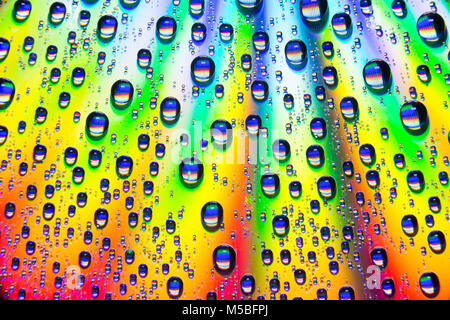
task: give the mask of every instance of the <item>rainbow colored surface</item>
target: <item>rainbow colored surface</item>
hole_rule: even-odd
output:
[[[0,0],[0,297],[8,299],[450,299],[450,252],[446,245],[450,230],[448,181],[450,140],[448,20],[449,1],[203,0],[16,0]]]

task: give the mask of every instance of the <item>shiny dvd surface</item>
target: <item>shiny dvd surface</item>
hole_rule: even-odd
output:
[[[294,0],[29,0],[0,1],[0,298],[15,300],[44,300],[263,299],[321,299],[357,300],[450,299],[449,234],[450,77],[448,35],[450,16],[448,1]]]

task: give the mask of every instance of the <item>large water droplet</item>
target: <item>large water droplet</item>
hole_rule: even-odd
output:
[[[419,280],[420,289],[425,296],[429,298],[434,298],[439,294],[440,290],[440,284],[438,276],[433,272],[424,272],[426,273],[422,274]]]
[[[326,0],[300,0],[300,11],[302,19],[305,24],[311,28],[315,29],[319,29],[323,27],[328,17],[328,4]]]
[[[105,114],[100,112],[94,111],[87,116],[85,129],[87,136],[91,139],[97,141],[102,139],[107,134],[109,126],[109,119]]]
[[[105,15],[100,18],[97,25],[97,36],[100,41],[104,43],[108,43],[112,41],[115,37],[117,32],[118,22],[116,18],[112,16],[108,15]]]
[[[272,150],[274,158],[281,163],[285,163],[285,162],[289,161],[291,154],[291,150],[289,142],[283,139],[279,139],[279,140],[274,141],[272,145]]]
[[[183,282],[180,277],[173,276],[168,279],[167,284],[167,293],[171,299],[177,299],[181,297],[183,293]]]
[[[299,70],[303,68],[307,61],[307,50],[306,46],[303,41],[299,40],[290,40],[285,47],[285,54],[286,60],[288,64],[291,68],[295,70]]]
[[[416,101],[410,101],[405,103],[404,103],[400,110],[400,116],[402,124],[406,131],[412,135],[417,136],[422,134],[426,132],[429,125],[429,121],[427,109],[423,103]]]
[[[135,8],[139,5],[140,1],[141,0],[120,0],[120,4],[125,8],[130,10]]]
[[[390,68],[388,63],[382,60],[374,59],[376,60],[372,60],[366,64],[363,70],[363,76],[365,83],[369,90],[376,94],[383,94],[387,92],[391,86],[392,82],[392,77]]]
[[[117,158],[116,163],[116,172],[118,176],[119,177],[124,179],[128,178],[131,174],[133,170],[133,161],[131,157],[127,156],[121,156]]]
[[[220,274],[224,276],[228,275],[232,273],[235,267],[236,263],[236,252],[230,245],[224,244],[217,246],[213,253],[213,262],[215,270]]]
[[[387,267],[388,261],[387,253],[385,249],[383,248],[376,248],[371,251],[371,255],[372,263],[377,266],[382,270],[383,270]]]
[[[332,26],[333,30],[337,37],[342,39],[346,39],[350,37],[352,33],[352,21],[349,15],[345,13],[336,13],[332,18]]]
[[[240,287],[242,294],[247,295],[245,296],[250,296],[254,293],[256,284],[255,283],[255,278],[250,274],[246,274],[241,277],[240,283]]]
[[[0,110],[3,110],[9,107],[12,102],[13,99],[15,94],[15,87],[14,83],[10,80],[5,78],[0,78]]]
[[[206,56],[199,56],[194,59],[191,64],[191,73],[192,79],[196,84],[201,86],[205,86],[209,85],[212,81],[214,77],[215,73],[215,65],[214,61],[210,58]]]
[[[134,91],[134,87],[129,81],[125,80],[117,80],[111,88],[111,100],[112,104],[116,109],[120,110],[124,110],[130,106],[132,102]]]
[[[262,176],[260,182],[262,191],[265,196],[269,198],[273,198],[277,196],[280,190],[280,180],[277,174],[273,173],[267,173],[263,175]]]
[[[202,16],[204,12],[205,8],[205,0],[189,0],[189,11],[191,15],[195,18],[198,18]]]
[[[420,16],[417,22],[417,30],[422,40],[428,45],[432,47],[438,47],[443,45],[447,37],[447,30],[445,22],[443,18],[437,13],[433,12],[429,12],[424,14]]]
[[[177,29],[177,25],[176,20],[171,17],[167,16],[163,16],[158,19],[156,26],[156,34],[159,40],[163,43],[169,43],[175,38]]]
[[[258,11],[261,7],[263,2],[263,0],[236,0],[236,2],[240,10],[244,13],[254,13]]]
[[[179,102],[176,98],[172,97],[167,97],[161,102],[160,107],[160,117],[162,122],[169,126],[175,125],[178,121],[180,117],[180,113],[181,107]]]
[[[0,37],[0,62],[4,61],[7,57],[9,53],[10,49],[10,44],[8,40],[2,37]]]
[[[186,158],[180,163],[179,168],[179,173],[180,179],[184,186],[188,188],[195,188],[201,184],[203,178],[204,168],[202,162],[198,159],[194,157],[189,157],[191,158]]]
[[[210,129],[211,139],[211,143],[217,148],[223,150],[227,149],[233,141],[233,136],[232,127],[229,122],[225,120],[220,119],[215,121],[211,125]]]
[[[49,21],[51,25],[55,26],[55,27],[60,25],[63,22],[66,15],[66,7],[64,3],[58,2],[54,2],[50,7],[49,11],[48,20]]]
[[[345,120],[350,121],[357,120],[359,112],[359,109],[357,100],[353,97],[344,97],[341,101],[340,105],[341,113],[342,115]]]
[[[408,186],[412,192],[417,193],[418,193],[422,192],[425,186],[425,181],[423,173],[419,170],[411,170],[407,175],[407,182]]]
[[[19,0],[15,2],[13,12],[13,17],[16,22],[21,23],[26,21],[30,15],[32,7],[31,1],[27,0]]]
[[[276,236],[281,237],[285,237],[287,236],[289,232],[290,226],[289,218],[287,216],[283,215],[278,215],[273,218],[272,223],[273,231]]]
[[[334,179],[330,176],[324,176],[320,178],[319,178],[317,182],[317,188],[320,196],[325,199],[329,200],[333,198],[335,198],[334,197],[336,193],[336,183]]]
[[[220,203],[214,201],[210,201],[203,206],[201,210],[201,221],[203,226],[207,231],[212,232],[219,231],[220,227],[223,222],[223,208]]]
[[[268,94],[269,88],[267,82],[262,80],[256,80],[252,83],[251,88],[251,92],[253,99],[257,102],[263,102],[268,99]]]
[[[440,254],[444,252],[446,247],[446,239],[444,233],[438,230],[435,230],[430,232],[427,238],[429,246],[431,251],[437,254]]]

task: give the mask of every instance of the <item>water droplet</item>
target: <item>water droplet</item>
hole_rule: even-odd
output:
[[[188,188],[195,188],[201,184],[203,177],[204,168],[202,162],[198,159],[194,157],[189,157],[191,158],[186,158],[180,163],[179,168],[179,173],[180,179],[184,186]]]
[[[79,23],[80,27],[84,28],[88,26],[90,22],[91,15],[89,11],[85,10],[81,10],[79,16]]]
[[[332,18],[332,22],[331,20],[333,30],[337,37],[341,38],[342,39],[346,39],[350,37],[352,33],[352,23],[351,19],[349,15],[345,13],[336,13]]]
[[[431,251],[437,254],[440,254],[444,252],[446,247],[446,241],[444,233],[438,230],[435,230],[430,232],[427,238],[429,246]]]
[[[393,0],[391,6],[392,9],[395,15],[399,18],[404,18],[407,14],[407,10],[406,3],[403,1],[405,0]]]
[[[0,146],[4,144],[6,142],[8,135],[8,131],[7,127],[3,126],[0,125]]]
[[[230,275],[233,271],[235,267],[236,263],[236,252],[230,245],[224,244],[216,247],[213,253],[213,262],[215,270],[221,275],[225,276]]]
[[[145,134],[140,134],[138,138],[138,147],[140,151],[146,151],[149,147],[150,139],[149,135]]]
[[[257,102],[264,102],[268,97],[268,92],[269,88],[267,82],[266,82],[262,80],[256,80],[252,83],[251,88],[251,92],[253,99]]]
[[[131,174],[133,170],[133,161],[131,157],[127,156],[120,156],[116,161],[116,172],[119,178],[123,178],[124,179],[128,178]]]
[[[425,43],[431,47],[438,47],[443,45],[447,37],[447,30],[446,25],[443,18],[437,13],[431,12],[424,14],[420,16],[417,22],[417,30],[421,38]]]
[[[131,10],[135,8],[139,5],[140,1],[141,0],[120,0],[120,4],[126,9]]]
[[[224,23],[219,26],[219,32],[220,38],[223,42],[227,43],[232,41],[234,32],[234,28],[230,24],[226,23]]]
[[[254,13],[258,11],[261,7],[263,2],[263,0],[236,0],[236,2],[240,10],[244,13]]]
[[[310,125],[310,130],[312,135],[315,139],[320,140],[326,137],[327,132],[327,128],[326,123],[324,119],[319,117],[315,117],[317,118],[312,119]]]
[[[47,148],[43,145],[39,144],[35,146],[33,150],[33,158],[35,162],[41,163],[45,160],[47,153]]]
[[[72,83],[75,87],[79,87],[82,86],[85,80],[86,73],[84,69],[85,68],[77,67],[73,69],[72,74]]]
[[[376,161],[376,155],[375,148],[370,144],[364,144],[360,146],[359,151],[359,155],[362,163],[367,166],[371,167]]]
[[[107,134],[109,126],[109,119],[105,114],[100,112],[94,111],[87,116],[86,123],[86,135],[91,139],[95,141],[101,140]]]
[[[303,22],[308,26],[313,29],[319,29],[323,27],[328,17],[328,4],[326,0],[300,0],[300,11]]]
[[[410,171],[407,175],[407,182],[408,186],[412,192],[417,193],[419,193],[423,191],[425,185],[425,181],[423,173],[419,170],[412,170],[414,171]]]
[[[277,174],[273,173],[267,173],[263,175],[262,176],[260,182],[262,191],[265,196],[269,198],[273,198],[277,196],[280,190],[280,180]]]
[[[383,293],[384,293],[386,297],[390,298],[394,296],[395,294],[395,285],[394,281],[390,278],[385,278],[382,282],[381,286],[382,286]]]
[[[256,31],[253,35],[252,39],[253,41],[253,46],[255,50],[260,52],[263,53],[267,51],[269,47],[269,37],[267,33],[263,31]]]
[[[198,44],[200,44],[205,40],[207,32],[207,28],[206,27],[203,23],[197,22],[192,25],[191,32],[191,37],[194,42]]]
[[[247,54],[243,54],[241,57],[241,63],[242,69],[246,72],[250,71],[252,68],[252,59],[251,55]]]
[[[0,78],[0,110],[4,110],[9,107],[12,102],[13,99],[15,94],[15,87],[14,83],[10,80],[5,78]]]
[[[417,234],[418,230],[418,223],[417,218],[413,215],[405,215],[402,219],[401,223],[402,229],[405,234],[410,237],[414,237]]]
[[[349,286],[343,286],[339,291],[339,300],[355,300],[355,293],[353,288]]]
[[[75,164],[78,158],[78,153],[77,149],[72,147],[67,147],[64,154],[64,158],[66,165],[71,166]]]
[[[167,293],[171,299],[177,299],[181,297],[183,293],[183,282],[180,277],[172,276],[174,277],[170,277],[167,281]]]
[[[303,68],[307,61],[307,50],[306,46],[303,41],[299,40],[290,40],[285,47],[285,54],[286,60],[288,64],[291,68],[295,70],[299,70]]]
[[[169,43],[175,38],[177,29],[177,24],[175,20],[171,17],[167,16],[163,16],[158,19],[156,26],[156,33],[159,40],[163,43]]]
[[[306,153],[306,158],[310,166],[317,169],[322,167],[325,161],[325,154],[324,150],[321,146],[317,145],[312,145],[307,148]]]
[[[145,69],[149,67],[151,62],[152,57],[151,52],[147,49],[141,49],[138,51],[137,58],[137,62],[139,67]]]
[[[112,41],[115,37],[117,32],[118,22],[116,18],[112,16],[108,15],[105,15],[100,18],[97,25],[97,37],[100,41],[104,43],[108,43]]]
[[[439,294],[440,290],[440,284],[439,279],[435,273],[433,272],[424,272],[426,273],[422,274],[419,280],[420,289],[425,296],[429,298],[434,298]]]
[[[219,119],[215,121],[211,124],[210,130],[211,138],[211,143],[217,148],[223,150],[227,149],[233,141],[233,137],[232,126],[228,121]]]
[[[209,85],[212,81],[214,77],[215,73],[215,65],[214,61],[210,58],[206,56],[199,56],[194,59],[191,64],[191,73],[192,79],[194,83],[200,86],[205,86]]]
[[[205,1],[203,0],[189,0],[189,11],[191,15],[195,18],[198,18],[202,16],[204,12],[205,8]]]
[[[291,155],[291,151],[289,142],[283,139],[279,139],[279,140],[274,141],[272,145],[272,150],[274,158],[281,163],[285,163],[285,162],[289,161]]]
[[[341,100],[340,107],[342,116],[345,120],[350,121],[357,120],[359,112],[358,102],[357,101],[354,97],[345,97]]]
[[[10,49],[10,44],[8,40],[2,37],[0,37],[0,62],[3,62],[7,57],[9,53]]]
[[[289,185],[289,190],[290,196],[294,199],[298,199],[301,195],[302,190],[302,186],[300,182],[298,181],[291,181]]]
[[[320,178],[319,178],[317,182],[317,188],[320,196],[325,199],[327,200],[331,200],[335,196],[336,192],[336,183],[334,179],[330,176],[324,176]]]
[[[405,103],[404,103],[400,110],[400,116],[402,124],[406,131],[412,135],[417,136],[422,134],[426,132],[429,126],[429,121],[427,109],[421,102],[417,101],[410,101]]]
[[[376,60],[372,60],[366,64],[363,70],[363,74],[364,80],[366,85],[370,91],[376,94],[383,94],[387,92],[391,86],[392,82],[392,77],[390,68],[389,64],[382,60],[374,59]]]
[[[423,65],[419,65],[416,70],[419,80],[423,82],[424,83],[429,83],[431,80],[431,74],[430,70],[428,66],[421,64]]]
[[[246,119],[245,123],[246,127],[247,133],[252,136],[257,136],[259,133],[260,129],[262,125],[262,121],[259,115],[249,115]]]
[[[63,22],[66,15],[66,7],[64,3],[58,2],[54,2],[50,7],[49,12],[48,19],[51,25],[55,26],[55,27],[60,25]]]
[[[102,154],[99,150],[93,149],[89,152],[89,164],[92,168],[96,168],[100,166],[101,164],[102,158]]]
[[[180,113],[181,107],[179,101],[175,98],[171,97],[167,97],[161,102],[160,107],[160,117],[162,122],[169,126],[171,126],[175,125],[178,121],[180,117]]]
[[[212,232],[219,231],[220,227],[223,222],[223,208],[219,203],[214,201],[210,201],[203,206],[201,210],[201,221],[203,226],[207,231]]]
[[[383,248],[376,248],[371,251],[371,255],[372,263],[377,266],[382,270],[383,270],[387,267],[388,261],[387,253],[385,249]]]
[[[106,227],[108,223],[108,221],[109,215],[107,210],[105,209],[100,208],[95,211],[94,218],[94,223],[97,229],[102,229]]]
[[[338,77],[337,70],[332,66],[326,66],[323,70],[323,79],[326,85],[330,88],[334,88],[337,86],[338,82]]]
[[[255,283],[255,278],[250,274],[246,274],[242,276],[240,282],[240,287],[242,294],[246,295],[247,296],[251,296],[255,291],[256,284]]]
[[[28,0],[19,0],[15,2],[13,12],[13,17],[16,22],[21,23],[25,22],[28,18],[30,15],[32,8],[31,2]]]
[[[134,87],[129,81],[125,80],[117,80],[111,88],[111,100],[112,104],[116,109],[120,110],[124,110],[131,105],[134,93]]]
[[[278,215],[273,218],[272,222],[273,230],[276,236],[280,237],[282,238],[287,236],[289,232],[290,227],[290,223],[288,217],[284,215]]]
[[[87,251],[81,251],[79,255],[79,266],[84,269],[88,268],[90,266],[91,262],[91,254]]]
[[[302,285],[306,283],[306,272],[302,269],[296,269],[294,272],[294,276],[295,280],[298,285]]]

